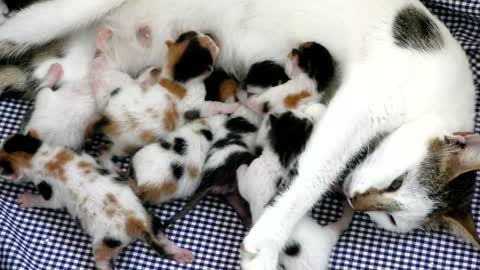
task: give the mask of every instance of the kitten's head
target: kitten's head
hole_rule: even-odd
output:
[[[292,49],[288,56],[286,68],[287,75],[291,78],[297,77],[301,74],[305,74],[317,83],[317,89],[320,91],[324,89],[332,80],[334,76],[334,61],[331,55],[327,49],[321,45],[315,42],[307,42],[302,44],[297,48]]]
[[[395,178],[376,182],[375,168],[362,167],[363,177],[353,174],[345,182],[345,189],[355,210],[367,212],[374,222],[383,228],[393,231],[405,232],[424,226],[438,227],[440,225],[447,225],[452,231],[480,248],[480,241],[477,235],[470,205],[474,194],[475,182],[475,175],[474,170],[480,169],[480,135],[465,133],[459,133],[453,136],[448,136],[444,139],[435,139],[430,142],[428,150],[422,160]],[[370,171],[371,179],[365,179],[366,171]]]
[[[167,76],[178,82],[185,82],[194,79],[205,79],[213,70],[215,60],[219,52],[219,48],[211,36],[199,33],[193,31],[189,31],[180,35],[175,41],[165,41],[168,48],[167,57],[167,62],[165,70]]]
[[[271,114],[268,116],[268,120],[266,120],[264,129],[268,130],[266,137],[275,153],[277,153],[283,166],[286,168],[291,164],[304,149],[313,129],[313,121],[309,118],[299,113],[294,113],[292,110],[279,115]],[[261,136],[262,132],[259,132],[259,136]]]
[[[32,159],[33,157],[41,146],[42,142],[36,138],[34,138],[31,134],[25,135],[16,134],[11,136],[6,139],[3,145],[3,150],[0,154],[0,174],[9,178],[13,180],[17,180],[22,178],[25,173],[31,168]]]

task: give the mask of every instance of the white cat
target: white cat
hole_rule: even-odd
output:
[[[474,104],[475,100],[473,80],[466,55],[446,27],[417,0],[367,0],[363,1],[311,0],[286,1],[222,0],[165,0],[159,1],[138,0],[134,1],[88,1],[85,7],[74,1],[49,1],[44,4],[78,8],[60,18],[41,11],[39,4],[35,13],[19,13],[0,27],[0,38],[3,52],[11,52],[13,48],[43,43],[66,31],[78,28],[73,22],[87,23],[124,2],[122,6],[110,14],[106,22],[126,31],[125,40],[134,40],[138,27],[148,23],[153,33],[152,46],[148,48],[131,48],[131,42],[117,42],[111,55],[125,71],[136,72],[153,63],[162,62],[157,56],[167,55],[163,43],[173,34],[189,29],[212,33],[222,47],[217,63],[241,78],[253,63],[269,59],[282,64],[289,49],[304,41],[315,41],[325,46],[336,60],[342,72],[338,91],[313,133],[312,138],[299,162],[299,173],[288,190],[280,196],[274,205],[267,208],[242,245],[246,260],[255,269],[272,269],[277,265],[274,257],[285,243],[297,222],[338,179],[346,177],[345,190],[354,207],[368,212],[374,221],[382,227],[401,232],[408,231],[430,221],[447,222],[470,240],[478,240],[475,234],[470,209],[448,204],[440,194],[448,193],[458,173],[472,168],[443,163],[447,167],[427,166],[433,150],[449,146],[434,140],[452,132],[473,129]],[[434,176],[446,169],[455,173],[440,179]],[[364,162],[356,161],[357,154],[363,154]],[[36,14],[44,14],[41,21],[37,21]],[[61,29],[44,34],[48,28],[57,29]],[[99,5],[92,11],[92,5]]]

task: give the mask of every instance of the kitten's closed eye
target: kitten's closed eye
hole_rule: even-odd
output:
[[[404,178],[405,180],[405,175],[400,175],[402,176],[397,177],[391,184],[386,190],[385,188],[385,192],[394,192],[398,190],[403,184]]]

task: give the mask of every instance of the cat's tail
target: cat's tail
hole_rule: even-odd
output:
[[[42,1],[19,11],[0,26],[0,57],[13,57],[22,54],[32,48],[37,47],[77,30],[85,28],[104,16],[112,10],[128,0],[85,0],[81,1],[75,0],[52,0],[50,1]]]

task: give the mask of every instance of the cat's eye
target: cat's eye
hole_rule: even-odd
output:
[[[398,177],[391,183],[391,185],[386,189],[384,190],[387,192],[393,192],[398,190],[402,186],[405,176],[406,175],[402,175]]]
[[[396,220],[395,219],[391,214],[387,214],[387,215],[389,218],[391,223],[395,226],[397,226]]]

